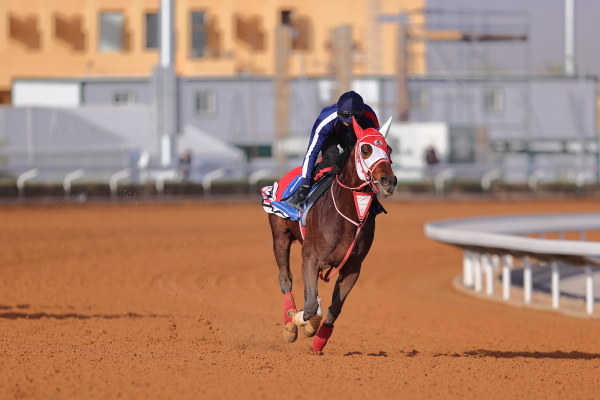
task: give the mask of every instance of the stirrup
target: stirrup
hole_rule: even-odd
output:
[[[297,203],[292,202],[292,199],[291,199],[286,203],[289,205],[300,212],[303,212],[305,207],[304,206],[304,201]]]

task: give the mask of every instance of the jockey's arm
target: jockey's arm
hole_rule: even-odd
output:
[[[302,186],[312,186],[312,181],[314,173],[314,169],[319,153],[322,149],[323,144],[331,133],[332,125],[331,121],[333,121],[337,115],[334,113],[322,120],[317,120],[314,125],[312,130],[308,148],[302,164]]]

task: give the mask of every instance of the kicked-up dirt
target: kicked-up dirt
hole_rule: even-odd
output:
[[[309,354],[310,339],[299,337],[295,344],[286,344],[281,336],[283,297],[279,289],[267,217],[259,204],[210,204],[204,203],[47,206],[2,206],[0,212],[0,398],[38,399],[69,398],[94,399],[224,399],[311,399],[485,398],[490,399],[525,398],[595,399],[600,395],[600,320],[570,317],[482,300],[456,291],[451,280],[462,271],[460,250],[424,238],[423,225],[427,220],[487,214],[599,210],[599,203],[591,201],[525,202],[385,202],[389,214],[378,216],[375,243],[363,266],[361,277],[350,295],[322,357]],[[302,306],[299,245],[292,247],[296,303]],[[319,283],[324,306],[329,306],[333,284]]]

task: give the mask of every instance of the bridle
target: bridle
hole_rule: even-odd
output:
[[[387,163],[391,166],[392,162],[389,153],[376,145],[375,144],[377,141],[385,145],[385,141],[381,142],[382,135],[365,135],[356,144],[354,149],[356,170],[360,179],[364,181],[361,185],[354,187],[350,187],[345,185],[339,181],[339,175],[336,175],[335,181],[339,186],[352,191],[358,191],[370,184],[372,190],[376,193],[380,192],[378,185],[379,182],[374,179],[373,173],[378,166],[382,163]],[[372,153],[370,157],[365,160],[362,156],[360,150],[363,144],[369,144],[372,148]],[[374,144],[368,143],[371,141],[375,142]],[[375,157],[375,160],[370,160]]]

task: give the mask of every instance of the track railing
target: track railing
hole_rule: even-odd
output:
[[[585,283],[586,313],[594,314],[594,278],[592,266],[600,266],[600,242],[586,241],[586,231],[600,231],[600,213],[570,213],[568,214],[539,214],[496,216],[433,221],[425,224],[424,230],[427,237],[445,243],[457,246],[464,249],[463,262],[463,285],[481,293],[485,282],[486,295],[494,295],[494,271],[501,269],[503,300],[510,300],[511,292],[511,275],[515,259],[520,259],[523,269],[524,303],[532,303],[532,263],[550,268],[552,305],[555,310],[560,308],[560,272],[562,267],[569,265],[581,268],[585,271]],[[565,232],[576,232],[579,240],[565,240]],[[557,239],[550,239],[545,236],[550,233],[556,234]]]

